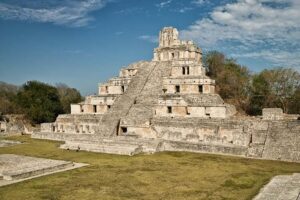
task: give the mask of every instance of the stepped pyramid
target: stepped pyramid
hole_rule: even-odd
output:
[[[71,105],[71,114],[59,115],[54,123],[41,124],[41,132],[32,134],[33,138],[65,141],[61,148],[69,149],[118,154],[132,155],[143,152],[148,153],[163,151],[180,151],[218,153],[257,158],[300,162],[300,120],[296,120],[298,116],[287,116],[273,108],[264,109],[262,117],[235,116],[236,111],[234,106],[226,104],[219,95],[215,93],[215,81],[208,77],[202,63],[202,50],[191,41],[184,41],[179,39],[177,29],[170,27],[164,27],[159,34],[159,46],[154,49],[154,55],[152,61],[143,61],[135,63],[121,69],[118,77],[113,78],[104,83],[99,84],[99,95],[87,96],[84,102]]]
[[[229,117],[235,113],[235,107],[225,104],[219,95],[215,93],[215,81],[206,76],[205,69],[202,64],[202,50],[191,41],[185,41],[179,40],[177,29],[170,27],[165,27],[160,31],[159,38],[159,47],[154,49],[154,56],[152,61],[146,62],[137,62],[121,69],[119,76],[111,79],[107,82],[103,84],[99,84],[99,95],[88,96],[85,101],[78,104],[71,105],[71,115],[59,115],[56,122],[42,125],[42,132],[70,133],[79,134],[94,134],[104,137],[108,137],[130,135],[135,135],[148,138],[156,138],[156,133],[150,128],[151,119],[159,117],[206,118],[225,118]]]

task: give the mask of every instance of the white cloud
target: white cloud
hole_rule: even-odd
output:
[[[191,7],[184,7],[177,10],[177,11],[181,13],[184,13],[188,11],[193,10],[193,8]]]
[[[195,0],[191,2],[193,3],[191,4],[194,4],[198,6],[202,6],[204,4],[208,2],[208,0]]]
[[[239,0],[234,3],[229,3],[223,6],[218,7],[213,10],[208,18],[204,18],[197,21],[185,30],[181,31],[181,35],[185,38],[191,38],[197,41],[201,46],[205,47],[216,48],[221,47],[224,43],[233,45],[237,48],[238,54],[234,54],[240,56],[244,53],[248,56],[259,57],[258,54],[249,53],[247,50],[263,52],[259,56],[263,56],[268,60],[274,63],[289,57],[295,61],[285,60],[294,65],[300,65],[300,6],[300,0]],[[248,49],[241,52],[239,51],[242,49]]]
[[[61,25],[65,25],[75,27],[80,27],[85,26],[94,19],[88,14],[91,12],[100,9],[104,7],[107,1],[105,0],[86,0],[82,1],[72,0],[63,0],[61,1],[53,1],[51,5],[46,3],[42,4],[34,3],[18,5],[12,4],[0,3],[0,17],[6,19],[10,19],[26,21],[45,22]]]
[[[147,41],[153,43],[158,43],[158,39],[157,36],[147,35],[141,35],[143,36],[139,36],[139,39]]]
[[[273,66],[292,66],[299,71],[300,71],[299,59],[300,51],[298,50],[294,53],[292,53],[288,51],[280,50],[276,51],[270,50],[264,50],[260,51],[245,53],[235,53],[231,54],[231,56],[241,58],[246,58],[263,59],[271,61],[273,64]]]
[[[162,8],[166,7],[170,4],[171,4],[173,0],[166,0],[168,1],[163,1],[160,3],[156,4],[157,7]]]

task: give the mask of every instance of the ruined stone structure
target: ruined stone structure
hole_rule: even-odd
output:
[[[131,155],[142,152],[151,153],[159,151],[185,151],[219,153],[257,158],[283,160],[300,162],[300,122],[293,119],[280,118],[280,111],[264,110],[264,118],[238,117],[234,116],[236,112],[234,106],[226,104],[219,95],[215,93],[215,81],[206,76],[205,69],[202,64],[202,50],[191,41],[181,41],[178,37],[178,31],[171,27],[166,27],[159,33],[159,47],[154,50],[154,56],[152,61],[144,61],[135,63],[121,69],[119,76],[111,79],[106,83],[99,85],[99,91],[98,95],[87,97],[85,101],[79,104],[71,105],[72,113],[68,115],[60,115],[54,123],[42,124],[41,133],[32,134],[34,138],[66,141],[62,148],[86,150],[90,151]]]
[[[0,135],[6,135],[25,134],[30,134],[37,130],[38,129],[37,127],[33,127],[30,123],[25,117],[24,115],[18,114],[12,114],[10,115],[6,115],[2,116],[2,120],[0,120]]]

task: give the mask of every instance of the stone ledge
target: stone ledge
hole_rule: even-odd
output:
[[[0,157],[0,187],[2,186],[11,184],[38,177],[51,174],[68,170],[74,169],[85,166],[88,164],[79,163],[75,163],[68,161],[56,160],[48,159],[23,156],[11,154],[2,154]]]

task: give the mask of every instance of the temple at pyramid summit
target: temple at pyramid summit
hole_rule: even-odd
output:
[[[296,120],[290,119],[282,113],[281,109],[264,109],[263,116],[259,117],[236,116],[236,110],[234,106],[226,103],[215,91],[216,82],[206,75],[206,71],[202,63],[202,50],[192,41],[184,41],[179,39],[179,34],[176,28],[166,27],[159,32],[159,45],[154,50],[153,59],[149,61],[140,61],[121,68],[119,75],[98,86],[98,94],[86,97],[84,102],[71,105],[71,114],[59,115],[54,123],[41,124],[41,132],[33,134],[33,138],[57,140],[66,142],[60,148],[129,155],[140,153],[152,153],[162,151],[184,151],[218,153],[249,157],[300,162],[300,154],[299,147],[300,141],[297,129],[299,125]],[[297,127],[297,128],[288,130],[283,127]],[[299,143],[292,141],[293,136]],[[272,131],[274,137],[269,137]]]

